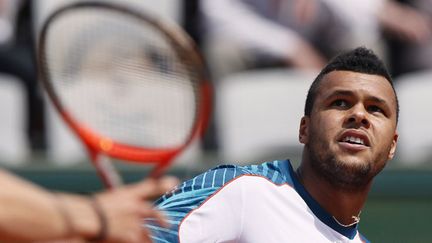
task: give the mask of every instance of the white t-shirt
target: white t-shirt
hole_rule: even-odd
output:
[[[172,192],[162,197],[157,203],[157,207],[164,212],[170,220],[171,228],[166,230],[149,222],[148,226],[152,231],[153,242],[185,242],[189,243],[218,242],[276,243],[285,242],[369,242],[357,231],[357,225],[346,227],[339,225],[330,214],[325,211],[310,195],[298,181],[289,161],[276,161],[257,165],[241,167],[237,166],[220,166],[183,183]]]

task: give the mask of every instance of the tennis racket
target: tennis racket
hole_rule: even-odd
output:
[[[202,58],[193,42],[183,30],[175,23],[149,14],[145,12],[106,2],[83,2],[64,6],[51,14],[44,23],[39,36],[38,45],[38,63],[40,79],[50,99],[62,118],[78,136],[87,149],[92,162],[105,185],[111,188],[122,184],[122,178],[110,161],[114,159],[139,163],[151,163],[155,165],[149,176],[156,177],[162,175],[170,164],[198,135],[202,135],[210,114],[211,100],[211,88]]]

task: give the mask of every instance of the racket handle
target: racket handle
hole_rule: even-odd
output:
[[[96,169],[97,173],[101,179],[105,187],[111,189],[118,187],[122,185],[123,185],[123,181],[120,175],[112,163],[109,157],[103,154],[93,152],[93,151],[89,150],[90,156],[92,160],[93,164]]]
[[[100,170],[101,174],[104,184],[107,188],[115,188],[120,186],[124,184],[122,178],[117,170],[112,163],[109,157],[105,155],[101,154],[97,162],[99,163]]]

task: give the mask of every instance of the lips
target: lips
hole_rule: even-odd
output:
[[[370,147],[370,141],[368,137],[364,132],[357,130],[350,130],[343,132],[339,138],[338,141],[345,144],[353,146],[357,146]]]

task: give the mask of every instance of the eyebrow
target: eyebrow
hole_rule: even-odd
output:
[[[353,92],[349,90],[337,90],[333,92],[329,95],[325,97],[325,100],[327,100],[336,96],[350,96],[354,95],[354,92]]]
[[[353,96],[356,94],[352,91],[348,90],[336,90],[326,97],[325,100],[331,99],[331,98],[339,96]],[[374,102],[377,103],[384,105],[389,108],[388,102],[385,100],[381,98],[375,96],[369,95],[366,99]]]

